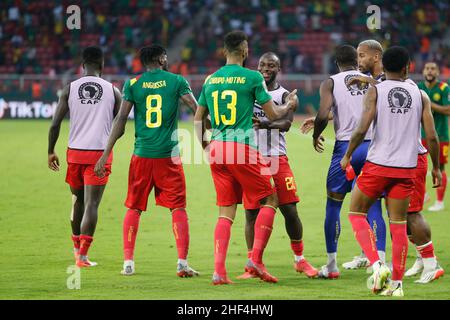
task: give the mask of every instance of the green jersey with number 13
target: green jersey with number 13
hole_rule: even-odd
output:
[[[253,134],[252,123],[253,109],[255,101],[261,106],[272,99],[266,88],[263,76],[258,71],[253,71],[236,64],[230,64],[224,66],[208,77],[205,81],[198,101],[199,105],[208,108],[211,119],[211,124],[213,129],[212,140],[235,142],[251,145],[256,148]]]
[[[123,90],[123,99],[128,101],[134,104],[135,130],[135,145],[134,154],[141,157],[150,158],[165,158],[178,155],[178,136],[176,133],[178,121],[178,106],[179,98],[184,95],[192,92],[188,82],[181,76],[160,69],[156,69],[142,74],[125,82]]]

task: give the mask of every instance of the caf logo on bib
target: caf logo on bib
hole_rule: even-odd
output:
[[[356,77],[360,75],[357,74],[349,74],[344,78],[344,82],[347,87],[349,91],[352,96],[364,95],[366,93],[369,86],[369,84],[367,83],[359,82],[358,84],[348,85],[347,84],[351,79]]]
[[[103,94],[103,90],[101,85],[95,82],[87,82],[82,84],[79,88],[78,93],[80,101],[81,99],[81,104],[96,104],[100,101]]]
[[[397,113],[404,114],[408,113],[411,107],[412,101],[411,95],[409,93],[406,89],[399,87],[395,87],[389,91],[388,96],[389,108],[391,109],[391,113]]]

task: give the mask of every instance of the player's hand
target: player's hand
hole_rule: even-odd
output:
[[[258,129],[268,129],[269,127],[269,122],[265,121],[261,121],[261,120],[255,117],[252,118],[253,124],[253,128]]]
[[[351,157],[346,156],[348,155],[343,155],[345,156],[341,159],[340,164],[342,170],[345,171],[346,171],[347,167],[350,165]]]
[[[97,162],[95,166],[94,171],[95,175],[99,177],[99,178],[103,178],[105,176],[106,172],[105,166],[107,159],[102,156]]]
[[[311,131],[314,127],[314,125],[315,117],[313,117],[305,119],[301,125],[300,130],[302,134],[306,134]]]
[[[290,110],[291,108],[294,112],[295,111],[298,105],[298,102],[297,89],[295,89],[289,93],[286,97],[286,104],[287,102],[290,106]]]
[[[315,139],[313,137],[313,144],[314,148],[318,153],[322,153],[324,150],[324,143],[325,139],[321,134],[319,137]]]
[[[436,188],[441,186],[442,182],[442,176],[441,172],[439,168],[433,168],[432,172],[433,188]]]
[[[59,159],[55,152],[54,153],[48,154],[48,166],[51,170],[55,171],[59,171]]]

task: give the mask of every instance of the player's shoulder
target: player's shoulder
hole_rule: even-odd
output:
[[[130,87],[134,86],[138,81],[142,78],[143,74],[138,74],[140,75],[137,75],[133,77],[126,80],[124,85]]]
[[[253,70],[243,67],[243,72],[247,74],[247,77],[250,77],[258,81],[263,80],[264,80],[263,76],[262,75],[259,71]]]
[[[438,84],[439,89],[442,91],[448,90],[449,87],[447,83],[443,81],[440,81]]]

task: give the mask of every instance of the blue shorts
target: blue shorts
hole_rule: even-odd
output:
[[[341,169],[340,163],[348,147],[349,141],[336,141],[335,144],[327,178],[327,190],[336,193],[344,194],[351,192],[354,180],[350,180],[350,181],[346,179],[345,171]],[[362,168],[366,160],[367,155],[370,142],[371,141],[365,140],[354,152],[352,156],[351,164],[357,177],[360,173]]]

